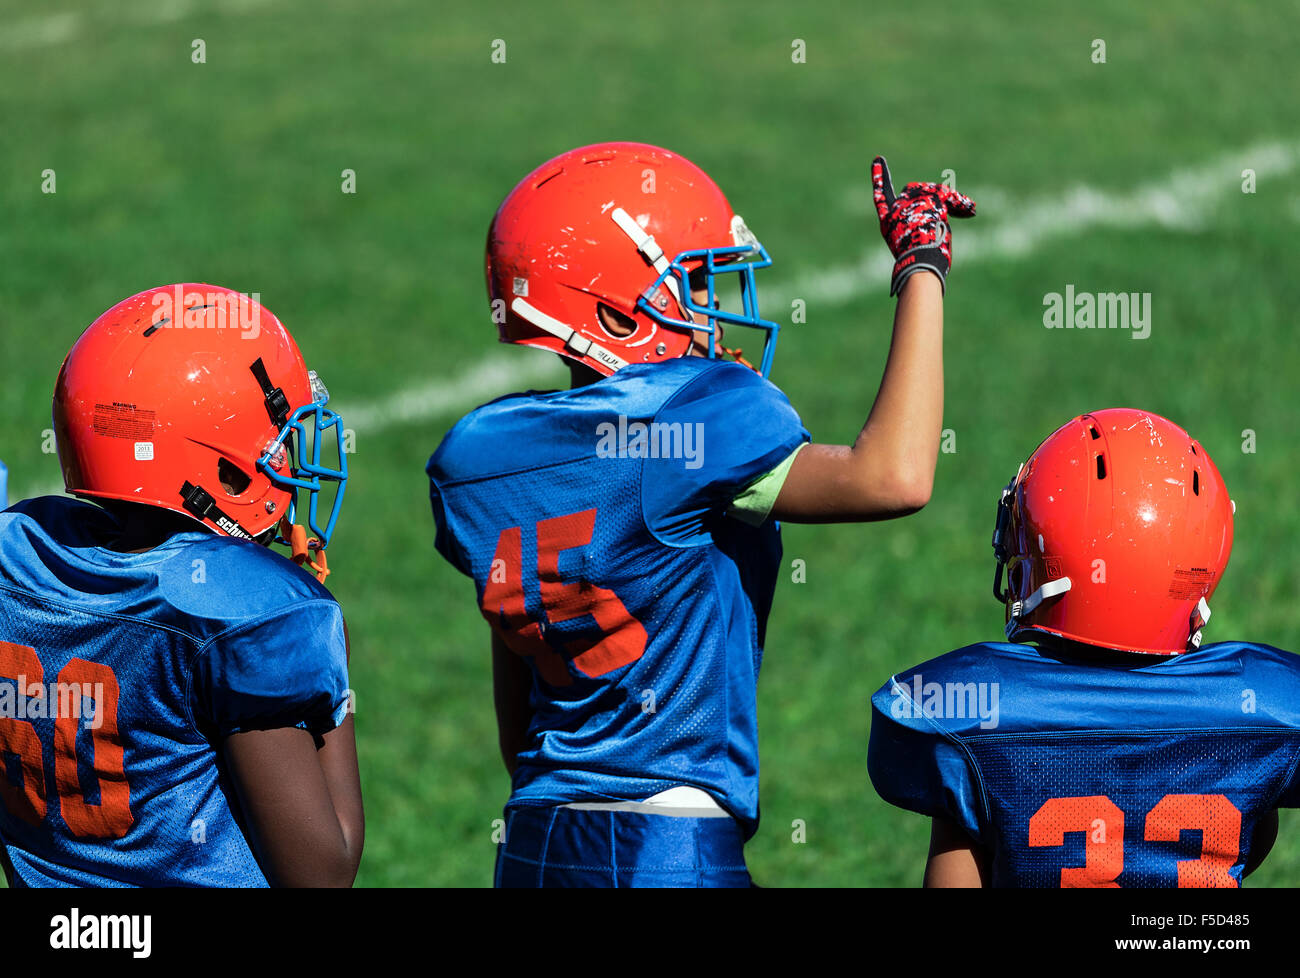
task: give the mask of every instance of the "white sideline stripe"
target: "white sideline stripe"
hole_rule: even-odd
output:
[[[1258,178],[1290,173],[1300,161],[1296,145],[1271,142],[1224,154],[1200,166],[1175,170],[1163,179],[1142,184],[1130,192],[1114,194],[1081,184],[1055,195],[1041,196],[1019,205],[1014,222],[998,223],[984,231],[976,222],[959,222],[956,235],[956,264],[1021,257],[1040,243],[1097,227],[1134,227],[1151,225],[1189,231],[1204,226],[1217,199],[1240,191],[1242,169],[1254,169]],[[382,400],[353,406],[339,405],[346,426],[359,433],[377,433],[401,425],[417,423],[464,412],[489,399],[530,385],[560,383],[566,372],[557,359],[526,350],[513,357],[498,353],[487,356],[459,377],[428,382],[398,392]],[[862,261],[805,276],[791,284],[762,289],[768,307],[788,306],[792,297],[829,304],[846,301],[873,289],[884,289],[893,262],[881,243],[876,242]],[[10,498],[62,493],[62,481],[44,485],[26,496],[13,493]],[[1007,192],[991,189],[988,199],[1012,201]],[[971,194],[979,202],[981,191],[972,188]]]
[[[0,32],[0,49],[18,49],[39,47],[66,42],[77,36],[82,27],[82,15],[77,12],[64,12],[20,20],[7,25]]]
[[[958,268],[988,260],[1019,258],[1046,242],[1096,228],[1130,228],[1150,226],[1179,231],[1194,231],[1205,226],[1217,201],[1235,194],[1254,200],[1251,195],[1241,195],[1242,170],[1250,168],[1260,179],[1294,172],[1300,162],[1296,144],[1268,142],[1229,152],[1194,167],[1176,169],[1161,179],[1142,183],[1129,192],[1111,192],[1080,184],[1055,193],[1017,202],[1003,190],[991,189],[987,199],[1015,207],[1014,220],[1000,221],[990,227],[981,223],[993,214],[987,206],[973,221],[954,220],[954,263]],[[761,289],[764,302],[783,320],[793,298],[826,304],[841,303],[885,286],[894,262],[886,249],[875,240],[860,260],[803,276],[792,283]],[[986,197],[977,187],[967,188],[978,204]],[[858,194],[846,199],[846,209],[857,209]]]
[[[491,399],[534,384],[555,384],[567,378],[567,371],[557,358],[539,355],[536,350],[519,350],[517,356],[497,354],[489,355],[458,378],[443,378],[405,389],[379,401],[339,407],[345,426],[359,433],[374,433],[399,425],[426,421],[437,417],[462,413]]]
[[[73,11],[36,16],[15,21],[0,27],[0,50],[18,50],[43,47],[68,42],[92,30],[94,26],[82,13]],[[112,21],[136,27],[175,22],[202,12],[242,13],[270,2],[270,0],[218,0],[203,6],[196,0],[154,0],[124,10],[117,7],[111,11]],[[109,19],[110,13],[106,10],[102,16],[96,15],[92,20],[105,21]]]

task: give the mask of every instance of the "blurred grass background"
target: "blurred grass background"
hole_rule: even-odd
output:
[[[887,351],[892,305],[883,276],[840,299],[819,295],[814,276],[884,252],[869,206],[869,159],[887,153],[898,184],[955,170],[958,187],[981,201],[980,218],[957,227],[947,309],[947,419],[958,450],[941,456],[934,500],[920,515],[888,525],[786,528],[786,560],[806,560],[807,583],[780,581],[760,690],[763,825],[746,852],[763,885],[917,885],[929,836],[925,820],[884,805],[864,773],[870,695],[893,671],[974,640],[1000,638],[1001,610],[989,595],[993,502],[1019,462],[1057,425],[1083,410],[1120,405],[1148,408],[1184,424],[1213,454],[1237,502],[1236,547],[1207,635],[1300,648],[1295,377],[1300,376],[1294,261],[1300,198],[1290,163],[1243,195],[1237,153],[1300,155],[1294,105],[1300,6],[1288,1],[1244,13],[1234,4],[1092,2],[1085,10],[991,2],[870,12],[853,3],[710,5],[671,3],[428,4],[417,0],[256,0],[0,4],[0,434],[14,496],[59,487],[57,460],[42,450],[54,377],[63,354],[93,317],[128,294],[171,281],[205,281],[258,293],[292,330],[345,417],[398,391],[461,378],[488,357],[537,358],[538,352],[497,348],[481,282],[483,237],[496,204],[526,171],[565,148],[611,138],[655,142],[684,153],[716,177],[777,260],[761,288],[808,301],[807,322],[785,329],[774,373],[817,440],[850,442],[867,414]],[[491,831],[509,789],[495,746],[487,636],[469,584],[434,555],[423,463],[467,402],[436,417],[358,431],[348,500],[331,555],[333,588],[349,616],[368,827],[362,886],[488,885],[494,853]],[[1014,255],[984,254],[963,264],[963,243],[1008,227],[1024,200],[1048,204],[1076,184],[1114,195],[1207,165],[1224,181],[1208,202],[1187,201],[1187,219],[1092,225]],[[1042,325],[1043,296],[1073,283],[1079,291],[1152,293],[1152,336],[1136,342],[1124,331],[1047,331]],[[1278,847],[1252,884],[1293,885],[1300,877],[1300,818],[1285,812]],[[357,193],[340,193],[342,170],[356,170]],[[57,194],[40,193],[43,170],[55,170]],[[807,843],[791,842],[792,820],[805,820]],[[206,43],[206,64],[190,61],[195,38]],[[1096,38],[1106,41],[1106,64],[1090,60]],[[795,38],[806,42],[806,64],[791,61]],[[1256,432],[1257,452],[1242,452],[1243,430]],[[505,41],[506,62],[492,62],[494,40]]]

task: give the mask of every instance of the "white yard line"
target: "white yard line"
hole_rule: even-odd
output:
[[[360,434],[379,432],[398,425],[418,423],[441,417],[455,416],[496,397],[534,385],[555,386],[567,378],[567,371],[557,357],[533,350],[515,350],[491,353],[458,377],[442,378],[404,389],[378,401],[339,406],[345,425]],[[494,340],[492,326],[484,328],[485,340]]]
[[[0,50],[18,50],[42,47],[67,42],[80,35],[84,22],[82,14],[75,12],[64,12],[27,18],[11,22],[0,28]]]
[[[271,0],[210,0],[202,4],[197,0],[148,0],[125,8],[119,5],[99,9],[93,14],[71,11],[28,17],[0,25],[0,50],[22,50],[45,47],[69,42],[85,35],[95,34],[96,26],[109,23],[137,27],[176,22],[198,14],[215,12],[238,14],[266,4]]]
[[[958,269],[984,261],[1021,258],[1042,244],[1098,228],[1152,227],[1190,232],[1205,226],[1218,202],[1234,195],[1249,203],[1257,198],[1242,194],[1242,170],[1253,169],[1258,180],[1292,173],[1300,163],[1300,149],[1292,143],[1267,142],[1229,152],[1195,166],[1177,169],[1158,179],[1141,183],[1129,191],[1114,192],[1077,184],[1052,194],[1016,199],[1003,189],[991,188],[983,195],[977,185],[961,185],[983,208],[973,221],[954,220],[954,264]],[[823,305],[841,303],[883,287],[892,268],[892,258],[875,237],[874,214],[862,203],[870,198],[869,192],[856,189],[847,194],[846,207],[871,223],[872,244],[858,261],[828,268],[770,289],[760,286],[765,313],[780,320],[786,318],[793,298]]]

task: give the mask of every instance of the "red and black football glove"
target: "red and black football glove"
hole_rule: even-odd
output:
[[[976,203],[943,183],[915,182],[907,184],[901,194],[895,195],[886,159],[876,156],[872,168],[873,196],[883,235],[896,260],[892,275],[890,296],[898,294],[908,276],[921,269],[935,272],[946,289],[946,276],[952,265],[948,216],[966,218],[975,216]]]

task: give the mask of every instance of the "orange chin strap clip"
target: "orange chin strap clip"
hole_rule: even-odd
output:
[[[291,558],[297,565],[309,567],[315,574],[318,581],[323,584],[330,573],[325,550],[319,547],[319,540],[313,537],[308,539],[306,528],[300,525],[289,524],[287,517],[282,517],[279,527],[280,536],[288,542],[291,550]]]
[[[739,347],[732,349],[726,347],[718,344],[720,349],[727,354],[732,357],[732,359],[757,372],[757,368],[742,356],[743,349]]]

